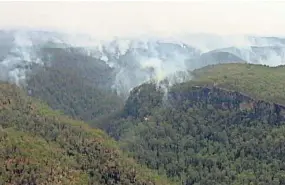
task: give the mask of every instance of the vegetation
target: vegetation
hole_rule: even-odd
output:
[[[285,98],[283,77],[285,71],[283,67],[272,68],[264,66],[244,64],[225,64],[221,65],[210,66],[193,72],[194,80],[173,86],[168,92],[166,102],[165,95],[162,89],[157,89],[153,84],[145,84],[133,90],[121,114],[104,121],[104,129],[112,136],[120,140],[122,149],[129,152],[131,156],[141,163],[164,174],[186,185],[239,184],[285,184],[284,169],[285,159],[284,155],[285,149],[283,145],[285,135],[284,108],[273,103],[284,103]],[[229,90],[235,90],[242,93],[233,92]]]
[[[283,81],[285,70],[283,66],[273,68],[261,65],[243,64],[220,64],[203,68],[192,72],[193,80],[177,84],[165,91],[154,84],[144,84],[134,89],[131,93],[122,109],[122,101],[113,94],[105,93],[104,88],[87,83],[79,84],[84,80],[80,74],[71,70],[62,71],[55,68],[49,67],[43,76],[31,78],[29,84],[35,96],[49,103],[49,105],[77,118],[93,122],[97,126],[119,141],[115,142],[98,129],[91,129],[84,123],[69,119],[60,112],[53,111],[43,104],[27,97],[18,88],[5,84],[0,85],[0,123],[1,127],[0,136],[1,143],[0,162],[0,183],[21,184],[60,184],[170,184],[165,175],[177,184],[190,185],[206,185],[271,184],[275,185],[285,184],[285,159],[284,155],[285,127],[285,85]],[[135,163],[134,158],[140,165]]]
[[[135,163],[132,159],[125,157],[123,153],[118,149],[116,142],[112,140],[103,132],[97,129],[92,129],[82,122],[72,120],[58,112],[53,111],[41,103],[31,99],[16,87],[12,85],[1,83],[0,88],[0,184],[106,184],[110,185],[117,184],[135,184],[139,185],[148,184],[172,184],[165,177],[159,176],[153,171],[149,170],[142,166]]]
[[[47,62],[46,63],[45,67],[40,67],[34,66],[26,85],[26,89],[29,94],[30,95],[39,99],[47,103],[52,109],[60,110],[74,118],[89,121],[102,116],[107,115],[117,110],[123,106],[123,100],[113,92],[110,90],[112,78],[112,70],[102,61],[85,55],[77,48],[62,49],[58,48],[43,48],[41,52],[42,60]]]
[[[16,131],[12,129],[1,130],[0,157],[1,155],[0,164],[0,184],[71,184],[88,184],[88,176],[81,171],[73,168],[72,160],[56,143],[52,142],[49,143],[41,138],[40,137],[32,136],[23,132]]]
[[[271,67],[262,65],[246,64],[221,64],[217,65],[208,66],[204,68],[194,71],[193,74],[195,76],[195,80],[197,84],[214,84],[218,87],[220,87],[236,91],[245,93],[255,98],[277,103],[285,104],[285,93],[284,95],[285,87],[285,83],[283,79],[285,78],[285,66]]]

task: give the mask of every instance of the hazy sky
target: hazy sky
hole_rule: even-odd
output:
[[[198,32],[228,34],[236,34],[245,33],[250,34],[285,35],[285,2],[276,1],[258,2],[259,1],[252,2],[244,1],[240,2],[234,1],[226,1],[174,2],[82,2],[68,2],[0,2],[0,27],[4,28],[17,26],[59,29],[67,31],[78,31],[91,33],[94,35],[103,37],[113,35],[121,36],[134,34],[151,33],[155,33],[161,35],[170,35],[175,33]]]

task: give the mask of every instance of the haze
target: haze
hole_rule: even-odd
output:
[[[127,36],[143,34],[169,35],[191,33],[196,33],[237,34],[276,35],[284,35],[285,31],[285,2],[228,2],[224,1],[216,2],[206,2],[0,2],[0,28],[13,28],[18,27],[60,30],[70,32],[75,32],[90,33],[98,37],[121,36]]]

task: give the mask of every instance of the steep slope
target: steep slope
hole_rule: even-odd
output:
[[[0,155],[1,157],[0,162],[1,166],[0,171],[0,183],[3,184],[70,184],[88,184],[88,176],[79,170],[73,169],[73,165],[70,157],[55,143],[48,142],[40,137],[32,136],[23,132],[12,130],[14,129],[1,129],[1,141],[0,145],[1,151]]]
[[[116,184],[171,184],[166,178],[157,176],[156,173],[136,164],[132,159],[126,158],[122,152],[116,147],[117,143],[112,140],[101,131],[96,129],[91,129],[85,124],[78,121],[74,121],[50,109],[43,104],[37,102],[26,96],[20,89],[13,85],[2,83],[0,85],[0,142],[0,184],[107,184],[111,185]]]
[[[114,118],[116,122],[105,120],[105,128],[112,136],[121,140],[123,149],[129,151],[131,156],[135,157],[140,163],[158,171],[187,185],[198,184],[226,184],[285,184],[285,179],[283,174],[285,170],[284,166],[285,158],[283,154],[285,150],[283,143],[285,136],[285,106],[283,106],[284,92],[285,85],[283,81],[284,67],[272,68],[260,65],[238,64],[223,64],[207,67],[194,71],[194,77],[193,81],[178,84],[169,89],[167,93],[151,84],[145,84],[133,90],[121,115]]]
[[[245,65],[237,64],[222,64],[220,65],[214,65],[205,67],[201,69],[195,70],[192,74],[195,78],[192,80],[198,82],[198,84],[215,84],[215,86],[241,92],[247,94],[251,97],[277,103],[285,104],[285,95],[284,97],[285,84],[283,80],[285,76],[285,70],[284,66],[270,67],[262,65],[244,64]]]
[[[29,74],[25,88],[29,93],[32,96],[42,100],[48,104],[51,108],[60,110],[74,118],[78,118],[87,121],[89,121],[98,117],[109,114],[114,111],[115,111],[123,105],[123,99],[112,92],[111,86],[112,76],[112,69],[107,66],[104,62],[89,56],[83,55],[79,48],[70,48],[66,49],[60,48],[43,48],[41,51],[42,61],[45,61],[46,65],[44,66],[33,65],[33,69]]]

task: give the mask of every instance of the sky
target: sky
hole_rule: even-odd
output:
[[[0,28],[7,28],[22,27],[59,30],[69,32],[77,32],[88,33],[98,37],[119,36],[125,36],[145,34],[153,34],[166,36],[175,34],[196,33],[206,33],[225,34],[229,35],[236,34],[279,35],[285,35],[285,1],[224,1],[205,1],[202,0],[198,1],[130,1],[120,2],[116,1],[94,2],[89,1],[83,2],[69,1],[71,2],[63,1],[37,2],[33,1],[29,2],[0,2]]]

